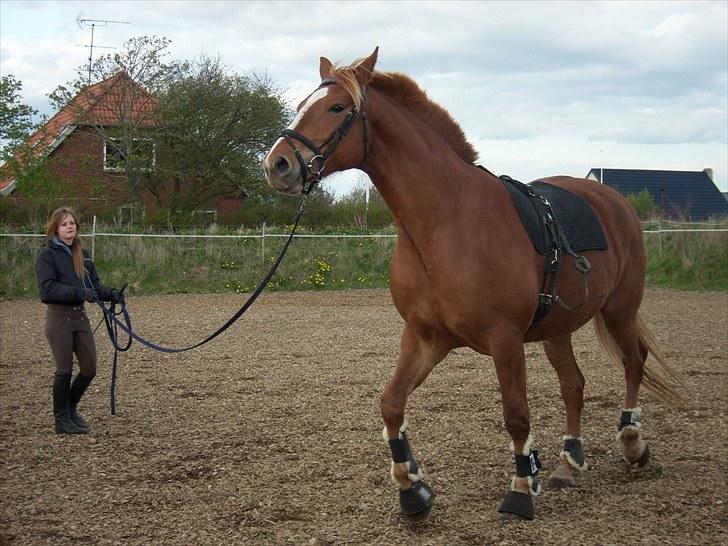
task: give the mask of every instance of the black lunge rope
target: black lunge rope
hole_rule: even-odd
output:
[[[154,350],[166,353],[177,353],[187,351],[201,346],[215,338],[227,329],[245,313],[262,292],[275,273],[285,254],[293,238],[303,213],[306,195],[304,195],[300,203],[291,232],[286,241],[278,257],[267,274],[240,309],[224,324],[204,339],[190,346],[179,348],[164,347],[147,340],[133,331],[130,317],[125,304],[120,305],[120,310],[116,311],[116,304],[112,302],[108,308],[101,302],[97,302],[103,313],[103,319],[106,325],[109,338],[114,348],[114,355],[112,369],[111,392],[111,414],[115,416],[115,393],[117,374],[118,353],[127,351],[131,346],[133,339]],[[124,346],[119,344],[118,331],[119,327],[130,337]],[[123,316],[123,321],[118,319],[119,314]]]

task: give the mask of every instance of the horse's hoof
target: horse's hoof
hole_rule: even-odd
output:
[[[645,448],[640,458],[635,461],[630,461],[631,465],[636,465],[640,468],[644,467],[650,459],[650,454],[649,445],[645,443]]]
[[[420,522],[426,520],[431,513],[434,501],[434,494],[431,488],[422,480],[414,483],[411,488],[404,490],[400,490],[400,505],[402,513],[410,522]]]
[[[571,487],[575,487],[577,484],[576,480],[572,477],[567,475],[561,475],[551,474],[548,480],[549,487],[555,489],[561,489]]]
[[[504,499],[499,509],[502,520],[534,520],[534,506],[532,498],[529,494],[522,493],[515,491],[510,491]]]
[[[534,518],[528,518],[521,515],[505,512],[500,512],[500,520],[504,522],[511,521],[530,521]]]
[[[424,509],[420,512],[412,514],[402,514],[409,522],[414,523],[419,523],[427,520],[432,512],[432,505]]]
[[[575,487],[577,484],[575,477],[575,470],[571,465],[562,458],[560,461],[558,466],[551,473],[548,479],[548,484],[550,488],[559,489],[570,487]]]

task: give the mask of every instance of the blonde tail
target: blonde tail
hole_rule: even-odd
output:
[[[685,398],[678,388],[671,384],[655,370],[648,366],[646,361],[644,368],[644,373],[642,384],[659,398],[670,405],[680,405],[686,402]],[[679,384],[683,391],[687,389],[685,385],[678,374],[669,366],[660,350],[652,333],[638,315],[636,324],[640,341],[659,364],[662,371],[672,380]],[[623,352],[607,329],[601,311],[594,316],[594,326],[598,339],[605,350],[610,360],[618,365],[623,367]]]

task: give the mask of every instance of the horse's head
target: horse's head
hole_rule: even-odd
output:
[[[307,192],[311,186],[330,173],[355,167],[364,162],[368,145],[368,127],[364,110],[367,84],[371,79],[377,59],[378,47],[370,56],[344,68],[337,68],[323,56],[320,61],[321,85],[298,105],[297,114],[287,129],[283,131],[264,159],[263,165],[269,185],[280,192],[297,195]]]

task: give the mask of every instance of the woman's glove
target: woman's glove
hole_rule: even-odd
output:
[[[91,288],[77,288],[77,296],[78,298],[90,303],[96,303],[99,299],[98,294],[96,290]]]
[[[123,292],[113,288],[112,287],[110,296],[110,301],[115,304],[125,305],[125,300]]]

